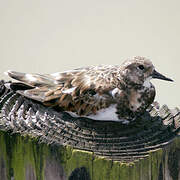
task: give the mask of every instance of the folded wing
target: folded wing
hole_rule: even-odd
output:
[[[53,106],[59,106],[65,110],[71,111],[75,112],[80,115],[85,115],[90,113],[94,113],[98,110],[102,108],[108,107],[110,104],[114,102],[112,95],[109,93],[116,87],[114,82],[112,80],[114,76],[110,72],[108,76],[103,75],[104,69],[103,67],[97,70],[94,70],[94,67],[88,67],[86,68],[76,69],[71,71],[61,72],[56,73],[52,74],[33,74],[21,73],[13,71],[8,71],[7,73],[9,76],[17,81],[10,84],[10,88],[16,91],[24,96],[41,102],[46,105]]]

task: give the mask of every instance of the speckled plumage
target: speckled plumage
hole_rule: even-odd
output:
[[[157,78],[172,81],[172,80],[156,72],[151,61],[143,57],[138,56],[124,62],[121,66],[117,65],[110,65],[90,66],[88,67],[75,69],[71,71],[60,72],[52,74],[30,74],[20,73],[12,71],[7,71],[8,75],[19,81],[10,84],[10,88],[27,97],[41,102],[45,105],[50,106],[58,106],[62,110],[72,112],[80,116],[95,116],[100,110],[109,108],[110,107],[115,107],[115,113],[118,119],[132,119],[138,114],[144,112],[149,105],[154,101],[155,93],[155,89],[150,80],[152,78]]]

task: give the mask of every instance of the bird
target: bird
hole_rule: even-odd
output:
[[[169,81],[173,81],[173,80],[156,71],[150,59],[140,56],[136,56],[126,60],[120,65],[107,65],[89,66],[62,72],[58,72],[50,74],[32,74],[13,71],[7,71],[6,74],[17,81],[11,82],[8,86],[9,88],[26,97],[37,101],[48,107],[58,107],[59,110],[67,112],[74,117],[87,117],[96,120],[101,120],[118,121],[124,124],[128,124],[134,120],[139,115],[145,112],[148,107],[153,103],[156,93],[155,86],[149,81],[153,78]]]

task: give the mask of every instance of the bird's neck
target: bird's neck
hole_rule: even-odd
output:
[[[122,90],[121,95],[118,100],[117,105],[117,113],[119,117],[129,118],[127,117],[135,117],[137,113],[138,114],[144,112],[147,107],[154,101],[155,94],[155,90],[154,86],[150,83],[150,84],[130,86],[126,85],[126,87]]]

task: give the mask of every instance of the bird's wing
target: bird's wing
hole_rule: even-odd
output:
[[[51,74],[55,80],[60,83],[65,83],[65,87],[71,85],[69,86],[78,87],[80,90],[80,94],[87,90],[92,89],[93,89],[99,93],[103,92],[114,87],[116,87],[114,80],[116,79],[116,77],[118,70],[118,66],[112,66],[108,65],[104,66],[102,65],[100,66],[92,66],[83,68],[75,69],[71,71],[62,72]]]
[[[58,105],[64,109],[67,110],[78,112],[78,114],[86,114],[91,111],[95,107],[94,111],[101,108],[109,106],[113,101],[113,97],[110,93],[116,86],[114,80],[115,73],[117,68],[113,67],[105,67],[103,66],[95,67],[91,66],[93,67],[81,68],[70,71],[56,73],[48,75],[35,74],[31,74],[21,73],[13,71],[8,71],[7,74],[12,78],[17,80],[19,82],[11,83],[10,87],[15,90],[19,93],[27,97],[41,102],[48,105]],[[87,112],[83,112],[85,108]]]

